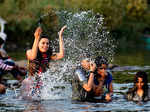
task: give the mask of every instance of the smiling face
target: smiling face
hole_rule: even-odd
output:
[[[38,45],[40,52],[47,52],[49,48],[49,40],[46,38],[41,38],[41,40],[39,42],[39,47]]]

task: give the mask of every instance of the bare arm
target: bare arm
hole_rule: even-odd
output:
[[[94,75],[94,73],[91,73],[95,71],[96,65],[95,64],[90,62],[90,71],[92,71],[90,74],[88,81],[88,83],[84,84],[83,83],[83,88],[87,91],[89,92],[89,90],[90,92],[93,87]]]
[[[109,86],[109,93],[107,93],[105,97],[106,101],[111,101],[112,98],[111,97],[113,94],[113,90],[112,81]]]
[[[26,55],[27,55],[27,59],[32,60],[36,58],[38,50],[38,46],[40,38],[40,37],[42,30],[40,27],[38,27],[35,32],[34,35],[35,37],[34,42],[32,48],[33,49],[27,50]]]
[[[109,86],[109,92],[112,96],[113,92],[113,88],[112,81]]]
[[[93,86],[94,74],[92,73],[90,73],[90,77],[89,78],[88,83],[83,84],[83,88],[87,91],[89,92],[89,90],[90,92]]]
[[[67,26],[63,26],[60,31],[59,36],[59,53],[56,53],[53,55],[51,57],[52,60],[58,60],[63,58],[64,56],[64,48],[63,35],[62,37],[64,30]]]

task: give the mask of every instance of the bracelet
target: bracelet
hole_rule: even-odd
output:
[[[90,73],[95,73],[92,71],[90,71]]]

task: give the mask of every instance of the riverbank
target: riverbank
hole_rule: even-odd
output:
[[[137,74],[135,73],[141,70],[143,70],[147,72],[149,77],[148,78],[149,80],[149,84],[150,82],[150,76],[149,76],[150,72],[150,66],[116,66],[118,67],[114,67],[111,71],[112,71],[114,83],[132,83],[134,79],[134,75]],[[16,61],[16,64],[22,67],[27,67],[27,60],[20,60]]]
[[[28,68],[27,67],[27,60],[19,60],[14,62],[16,63],[16,64],[22,67]]]

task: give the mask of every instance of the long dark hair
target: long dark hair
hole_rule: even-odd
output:
[[[136,73],[134,80],[134,85],[135,91],[137,91],[136,82],[137,84],[138,80],[139,77],[143,79],[143,82],[144,84],[142,88],[144,92],[143,96],[143,100],[147,95],[148,97],[148,80],[147,73],[143,71],[140,71]]]
[[[103,64],[106,64],[108,67],[108,61],[106,57],[102,56],[99,56],[95,58],[95,63],[97,67],[99,67]]]

